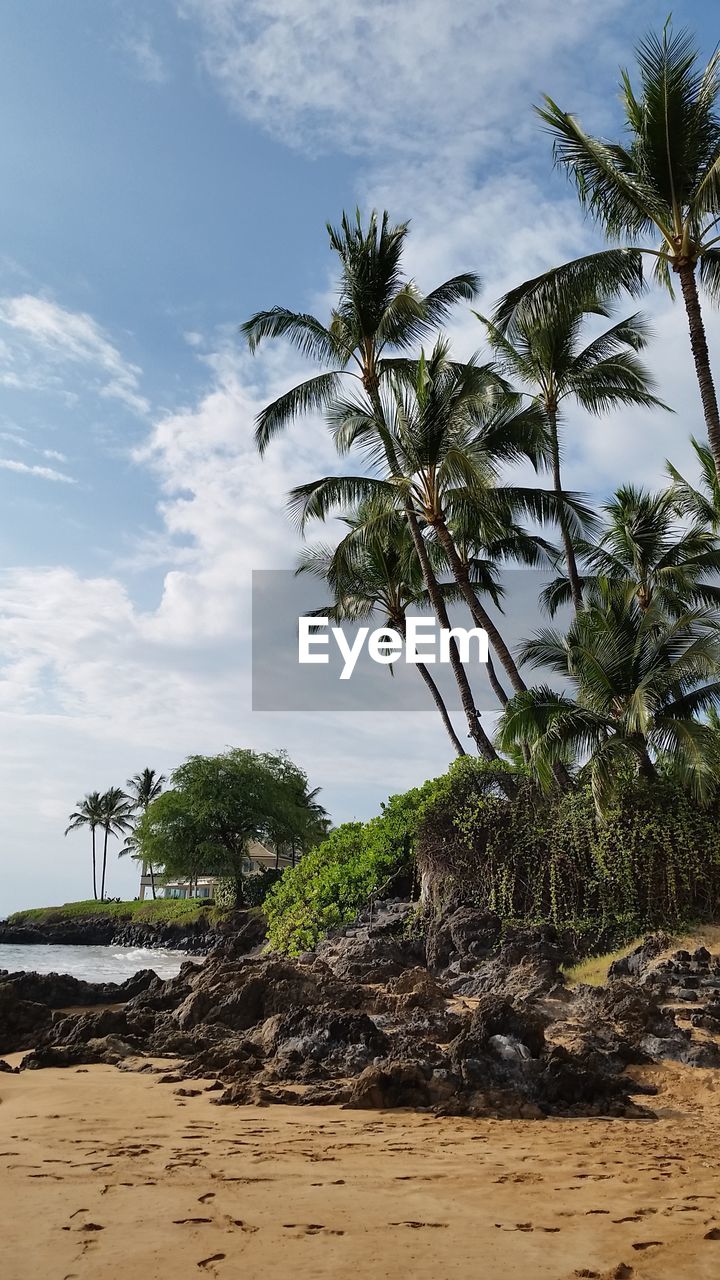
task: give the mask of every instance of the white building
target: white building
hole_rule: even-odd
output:
[[[154,877],[156,898],[190,898],[213,899],[220,877],[202,876],[192,881],[164,876],[156,872]],[[248,853],[243,863],[243,872],[247,875],[256,875],[268,869],[278,867],[281,871],[292,865],[292,856],[289,852],[279,854],[257,841],[251,841],[248,847]],[[143,867],[140,883],[139,897],[142,901],[147,896],[152,897],[152,878]]]

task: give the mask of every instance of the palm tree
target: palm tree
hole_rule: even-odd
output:
[[[474,273],[455,276],[423,297],[414,283],[403,278],[401,260],[408,224],[390,225],[387,211],[379,222],[374,211],[365,229],[358,210],[354,223],[344,214],[339,228],[328,227],[331,247],[341,261],[336,303],[327,326],[311,315],[277,307],[256,314],[241,327],[252,352],[266,338],[286,338],[303,353],[326,367],[326,371],[290,390],[259,413],[256,426],[256,441],[262,453],[271,439],[297,417],[309,411],[328,409],[339,400],[343,380],[350,376],[359,381],[367,397],[380,430],[380,441],[390,473],[397,471],[391,440],[382,430],[384,411],[381,390],[391,372],[399,373],[408,363],[401,354],[443,321],[457,302],[472,300],[480,284]],[[492,761],[497,756],[483,728],[454,640],[450,644],[450,658],[470,732],[480,753]],[[405,508],[411,534],[435,613],[442,627],[449,627],[447,613],[416,517],[408,501]],[[347,494],[342,505],[351,505],[365,494]]]
[[[166,780],[165,776],[148,767],[128,780],[126,785],[133,808],[141,815],[145,812],[152,801],[161,794]],[[156,898],[154,871],[153,864],[142,862],[142,875],[146,875],[146,867],[149,872],[151,880],[152,898]],[[120,850],[118,856],[124,856],[128,854],[136,856],[137,851],[131,836],[124,848]]]
[[[378,407],[381,384],[398,363],[396,357],[439,326],[458,302],[472,300],[479,287],[479,278],[472,273],[455,276],[424,296],[402,273],[401,258],[409,224],[390,225],[387,211],[379,222],[374,211],[365,229],[358,209],[354,222],[344,213],[339,228],[327,226],[331,247],[341,262],[336,302],[327,325],[312,315],[294,312],[279,306],[255,314],[240,327],[253,353],[266,338],[285,338],[304,355],[325,366],[327,371],[290,390],[258,414],[255,439],[262,454],[274,436],[307,412],[327,409],[339,395],[345,377],[358,378],[374,405]]]
[[[100,901],[104,900],[107,852],[107,848],[109,836],[124,834],[131,830],[132,824],[131,818],[133,810],[132,802],[122,790],[116,787],[111,787],[100,797],[101,815],[101,824],[104,834]]]
[[[634,597],[643,611],[658,602],[669,616],[677,617],[691,608],[707,607],[715,610],[720,603],[720,588],[708,579],[716,579],[720,573],[720,541],[704,524],[680,525],[677,515],[677,499],[672,489],[652,494],[630,484],[620,488],[604,507],[605,525],[597,542],[579,544],[586,569],[580,583],[586,601],[597,602],[611,585]],[[559,578],[548,586],[541,595],[541,602],[552,616],[562,604],[567,603],[571,594],[569,578]]]
[[[581,345],[581,337],[586,319],[591,315],[609,317],[610,311],[606,301],[598,297],[574,308],[544,304],[516,313],[504,332],[484,316],[478,316],[486,328],[491,346],[503,371],[531,389],[530,394],[543,413],[547,428],[549,458],[557,504],[557,516],[575,611],[582,607],[582,593],[573,541],[578,524],[565,502],[561,472],[561,450],[559,436],[560,414],[565,401],[574,400],[592,414],[598,415],[618,405],[660,405],[659,401],[651,394],[652,378],[635,354],[647,344],[648,328],[644,318],[636,314],[613,325],[588,343]]]
[[[296,572],[311,574],[327,584],[332,594],[332,603],[312,612],[339,621],[361,622],[379,614],[385,623],[405,636],[407,609],[425,602],[426,594],[420,569],[404,515],[396,509],[366,500],[353,511],[341,517],[349,532],[336,547],[316,546],[308,549],[301,555]],[[429,691],[456,752],[462,757],[465,751],[457,735],[442,695],[425,663],[417,663],[417,670]]]
[[[550,785],[554,763],[589,757],[586,764],[598,810],[604,812],[618,776],[628,768],[651,780],[656,773],[654,758],[669,762],[678,778],[701,802],[709,798],[715,789],[719,759],[717,734],[695,716],[720,703],[720,682],[717,678],[720,644],[717,626],[710,623],[706,611],[692,609],[670,620],[657,602],[644,609],[635,595],[623,594],[610,586],[598,599],[575,617],[566,635],[544,628],[525,644],[523,657],[535,666],[548,668],[569,681],[573,692],[560,694],[543,685],[516,695],[504,710],[497,739],[501,749],[510,751],[519,746],[529,747],[531,766],[542,785]]]
[[[485,629],[515,691],[526,688],[515,661],[498,628],[481,601],[478,586],[498,598],[492,583],[474,583],[453,536],[452,526],[456,517],[466,527],[473,520],[479,525],[495,520],[499,533],[509,514],[521,510],[541,519],[554,517],[555,503],[541,490],[499,486],[498,474],[501,464],[536,455],[543,443],[543,425],[535,407],[521,408],[502,391],[499,398],[493,375],[472,360],[462,366],[448,359],[447,343],[440,339],[427,361],[423,354],[416,366],[414,387],[407,377],[392,380],[393,404],[384,409],[383,421],[379,422],[371,406],[358,400],[339,402],[328,413],[336,428],[336,442],[343,451],[359,445],[373,465],[385,468],[384,478],[332,476],[296,488],[290,498],[304,525],[311,518],[324,518],[332,507],[376,492],[396,495],[408,520],[429,530],[439,545],[477,626]],[[424,561],[421,566],[432,605],[443,627],[449,626],[443,598],[429,554],[428,542],[421,536]],[[507,699],[490,663],[488,676],[501,703]],[[390,454],[392,467],[385,462]]]
[[[673,483],[671,490],[676,507],[679,513],[698,523],[709,526],[712,531],[716,532],[720,531],[720,479],[715,468],[713,456],[709,448],[691,436],[691,442],[699,464],[700,472],[700,489],[694,486],[682,476],[670,462],[666,460],[666,469]]]
[[[720,117],[716,109],[720,90],[720,54],[717,50],[703,69],[692,36],[685,30],[674,33],[668,20],[661,35],[649,34],[636,50],[641,85],[640,96],[635,95],[628,72],[622,71],[622,96],[628,140],[625,144],[609,142],[587,134],[575,117],[565,112],[548,96],[537,110],[554,140],[554,158],[574,180],[581,203],[602,226],[608,238],[631,246],[582,258],[535,279],[506,295],[495,316],[501,326],[529,297],[578,298],[599,288],[617,292],[623,286],[635,292],[642,286],[642,260],[647,254],[654,259],[656,279],[672,291],[672,274],[678,278],[686,312],[694,362],[715,469],[720,478],[720,419],[697,286],[697,275],[711,302],[720,298]],[[647,237],[657,237],[652,245],[645,242]]]
[[[102,799],[99,793],[95,791],[86,795],[82,801],[78,803],[76,809],[69,817],[69,824],[65,831],[65,837],[69,832],[85,827],[90,827],[92,841],[93,898],[97,901],[96,862],[96,831],[103,821]]]

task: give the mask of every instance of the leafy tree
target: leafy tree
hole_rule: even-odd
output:
[[[712,303],[720,297],[720,237],[717,226],[720,213],[720,118],[717,107],[720,90],[720,54],[717,50],[704,68],[691,35],[685,29],[674,33],[668,20],[661,34],[649,34],[639,45],[636,52],[640,81],[639,97],[626,70],[622,72],[622,94],[627,142],[615,143],[588,135],[577,120],[548,97],[538,112],[553,137],[555,162],[565,168],[575,183],[581,203],[600,224],[609,239],[632,246],[590,255],[528,282],[506,295],[495,316],[502,327],[518,308],[545,295],[562,307],[563,299],[582,298],[599,290],[617,291],[624,286],[636,293],[642,286],[642,259],[649,254],[655,263],[655,278],[670,289],[673,273],[678,278],[686,312],[694,361],[715,470],[720,478],[720,419],[697,286],[697,275]]]
[[[499,747],[511,749],[520,745],[529,747],[531,768],[543,786],[551,784],[553,763],[575,759],[588,771],[598,809],[604,811],[620,775],[635,772],[649,781],[656,777],[655,759],[661,758],[694,796],[704,801],[715,792],[718,764],[717,738],[712,729],[695,717],[720,702],[720,640],[717,627],[702,610],[690,610],[670,620],[657,602],[642,608],[633,585],[626,593],[609,584],[599,592],[601,599],[576,616],[565,636],[548,628],[537,632],[524,646],[523,657],[532,665],[547,668],[570,681],[571,692],[558,694],[546,686],[535,687],[515,696],[503,712],[498,735]]]
[[[533,307],[517,313],[503,333],[492,321],[480,316],[501,369],[527,387],[543,415],[547,429],[547,446],[557,504],[556,510],[575,610],[582,608],[582,593],[573,541],[578,531],[578,521],[565,500],[561,472],[560,420],[565,401],[574,400],[592,414],[599,415],[618,405],[656,406],[660,403],[651,393],[652,379],[636,354],[646,346],[649,332],[644,318],[635,314],[617,323],[583,345],[583,329],[588,316],[610,317],[608,302],[598,297],[574,308],[560,308],[546,298]]]
[[[82,801],[78,802],[76,809],[69,817],[69,824],[65,831],[65,837],[72,831],[86,827],[90,829],[92,841],[93,898],[97,901],[96,850],[96,830],[103,825],[104,817],[101,795],[96,791],[86,795]]]
[[[231,749],[217,756],[192,756],[171,775],[171,788],[152,801],[138,823],[135,833],[139,853],[147,862],[164,867],[166,872],[197,878],[198,874],[223,875],[234,880],[238,905],[243,904],[243,875],[250,840],[269,838],[273,830],[289,830],[292,823],[292,811],[298,803],[297,777],[292,782],[282,776],[278,762],[282,759],[287,772],[292,766],[286,758],[260,755],[250,750]]]

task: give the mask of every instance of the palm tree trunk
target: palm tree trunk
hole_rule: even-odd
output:
[[[460,557],[451,534],[444,519],[439,519],[436,525],[438,536],[448,559],[454,577],[467,603],[475,624],[486,631],[490,642],[495,650],[516,692],[525,691],[527,687],[520,674],[512,655],[496,625],[479,600],[471,584],[468,567]],[[488,662],[488,675],[491,685],[503,706],[507,703],[508,697],[497,678],[493,665]]]
[[[154,871],[152,863],[148,863],[148,868],[151,880],[152,895],[154,901],[156,898],[156,892],[154,876]]]
[[[418,662],[417,668],[423,680],[428,688],[442,719],[444,725],[458,756],[464,756],[466,753],[456,733],[439,689],[429,672],[426,665]]]
[[[492,744],[480,723],[480,714],[475,706],[473,695],[455,640],[451,637],[449,646],[451,667],[459,690],[462,704],[468,725],[469,734],[475,743],[479,753],[490,761],[496,761],[498,757]],[[433,608],[441,627],[449,631],[451,627],[444,600],[435,574],[430,562],[426,546],[420,530],[417,518],[409,502],[405,502],[405,510],[414,544],[422,570],[424,579]]]
[[[92,828],[92,860],[93,882],[93,892],[94,900],[97,900],[96,862],[96,833],[94,825]]]
[[[429,690],[442,719],[444,725],[458,756],[464,756],[466,753],[455,731],[447,709],[439,689],[429,672],[427,666],[418,662],[417,667],[422,678]],[[399,632],[406,637],[405,618],[400,618],[393,618],[393,622]]]
[[[100,902],[104,901],[104,896],[106,872],[107,844],[108,842],[109,829],[106,825],[104,829],[103,858],[102,863],[101,888]]]
[[[720,481],[720,418],[716,393],[711,369],[707,342],[695,277],[695,264],[687,260],[681,260],[675,269],[679,277],[688,320],[691,345],[702,402],[709,443],[715,464],[716,473]]]
[[[576,614],[582,610],[583,605],[582,590],[575,553],[565,510],[561,473],[557,418],[557,411],[550,409],[547,413],[550,436],[552,463],[553,486],[557,501],[557,514],[564,550],[573,603]]]

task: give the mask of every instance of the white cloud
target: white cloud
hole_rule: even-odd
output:
[[[152,30],[148,22],[137,22],[125,32],[120,41],[122,50],[127,54],[133,65],[136,75],[148,84],[157,85],[165,84],[169,77],[165,61],[155,47]]]
[[[580,49],[586,58],[591,46],[594,75],[605,60],[609,23],[624,8],[619,0],[611,0],[599,9],[583,0],[525,0],[525,4],[500,4],[495,0],[453,0],[453,4],[427,0],[311,0],[177,0],[180,13],[199,22],[204,39],[203,58],[208,69],[233,107],[293,145],[426,156],[441,136],[447,151],[476,157],[491,148],[505,149],[531,122],[528,105],[544,90],[565,77]],[[576,72],[575,77],[584,102],[585,88]]]
[[[16,460],[0,458],[0,468],[5,470],[36,477],[50,481],[71,484],[77,483],[74,478],[53,468],[37,465],[29,465]],[[54,456],[50,450],[50,456]]]
[[[22,375],[11,369],[2,375],[7,385],[32,388],[63,387],[60,371],[69,365],[83,369],[90,380],[90,385],[100,396],[120,400],[129,410],[142,415],[149,411],[149,403],[139,390],[140,368],[127,361],[94,318],[87,313],[70,311],[47,297],[26,293],[21,295],[0,297],[0,324],[6,327],[9,344],[14,338],[15,344],[6,356],[7,362],[23,361]]]

